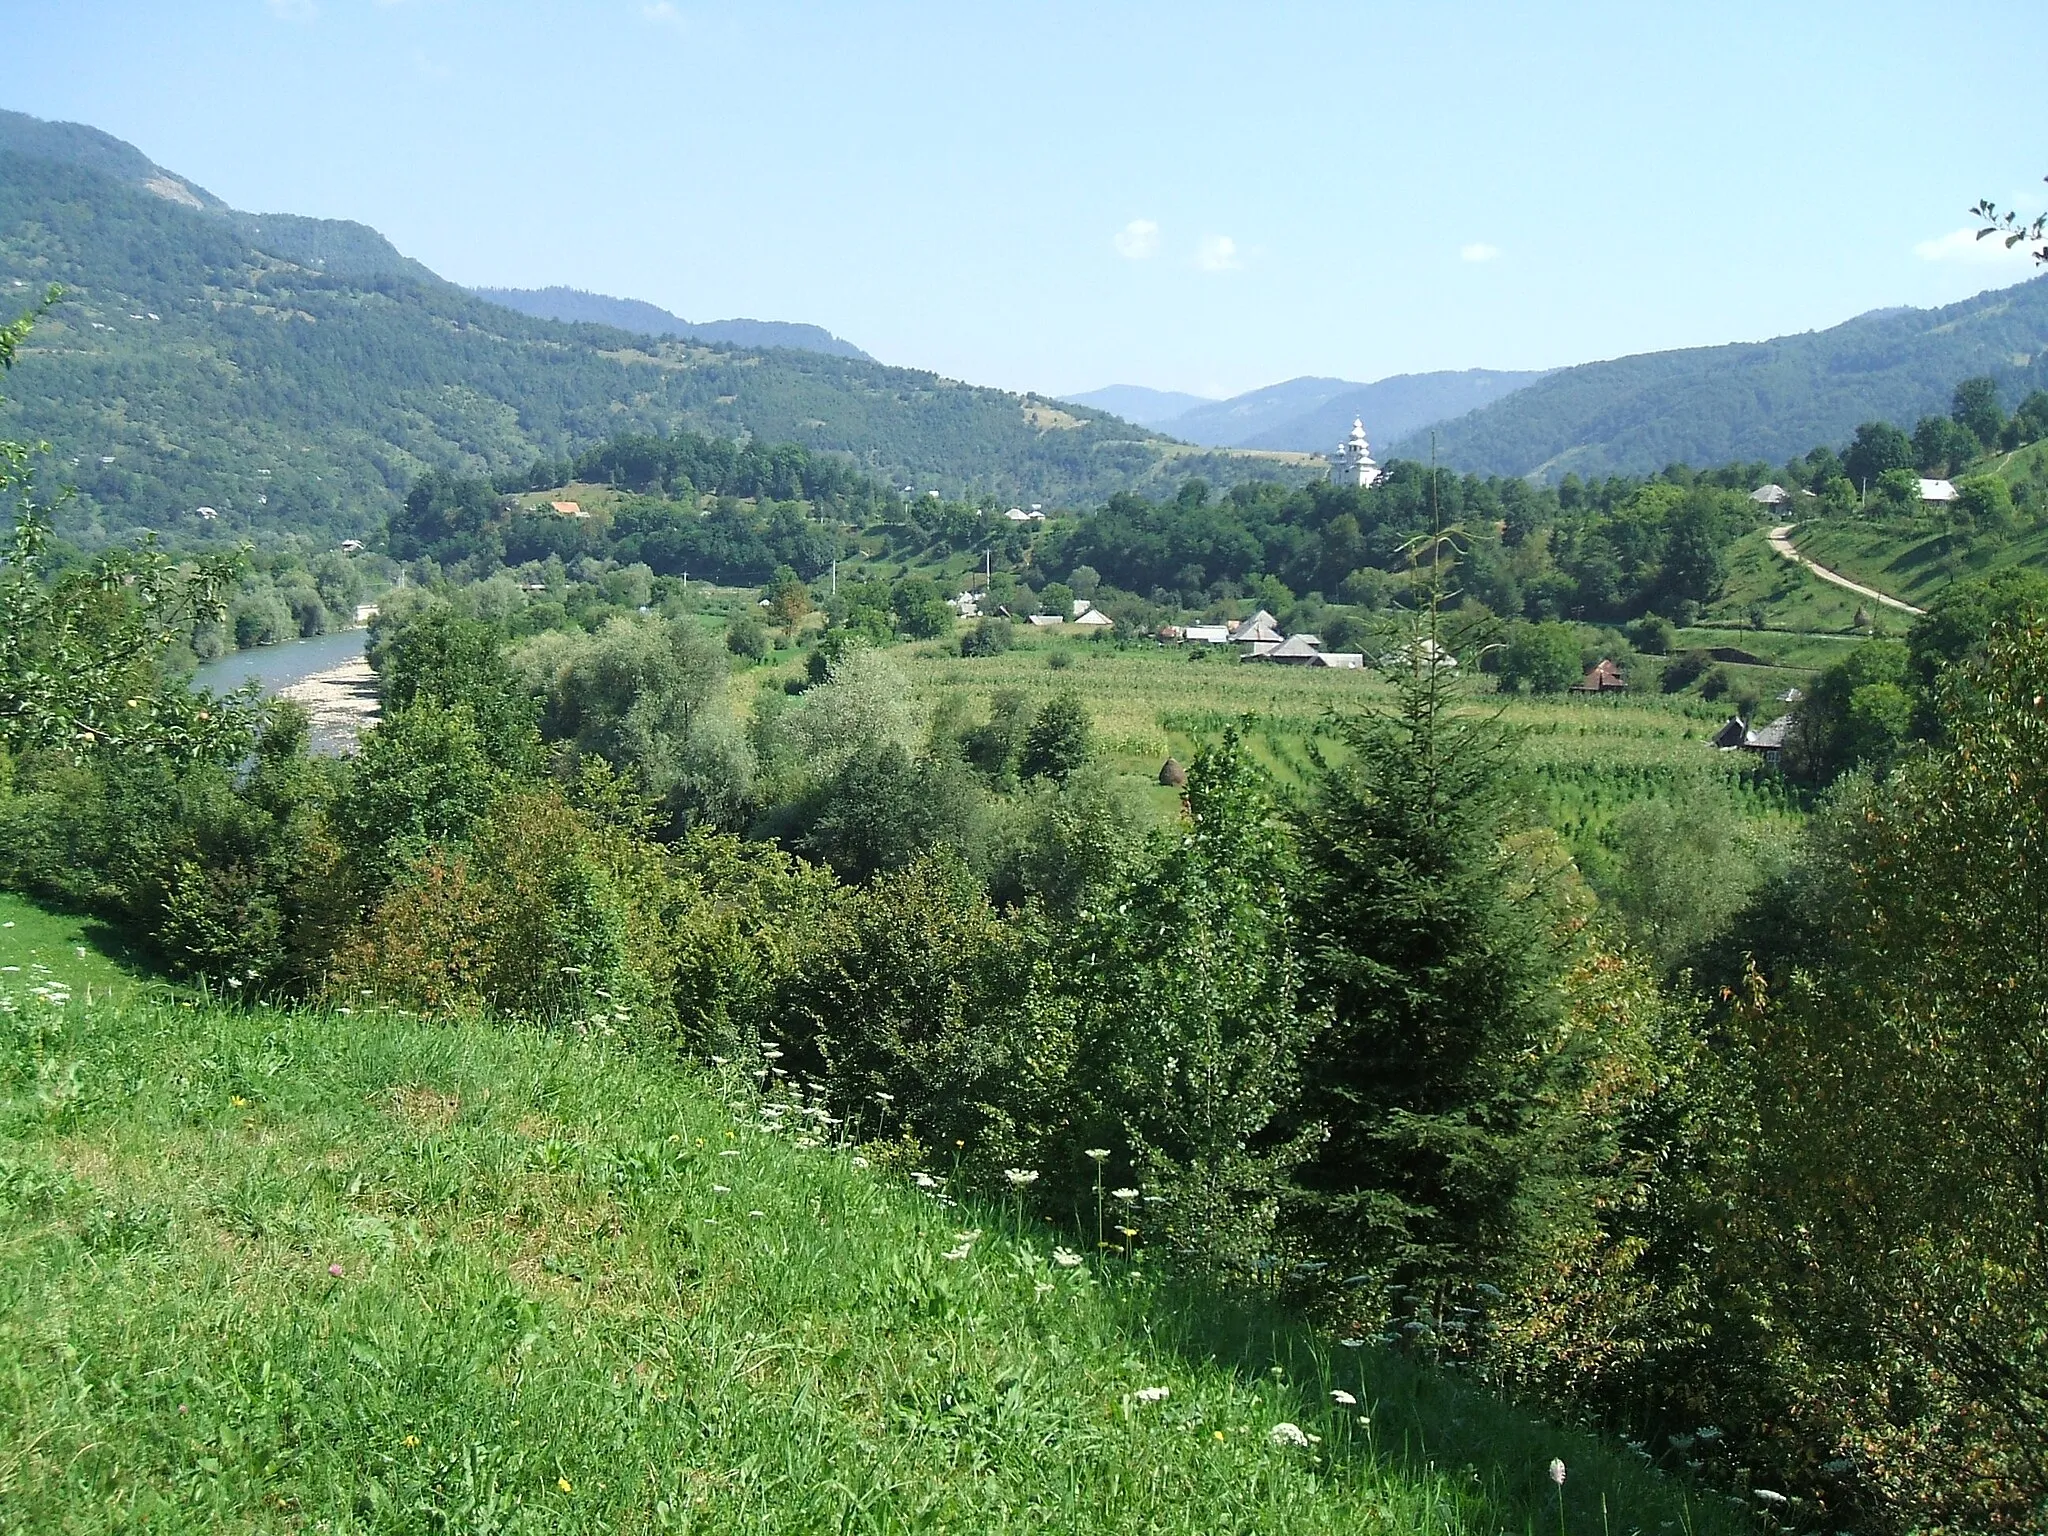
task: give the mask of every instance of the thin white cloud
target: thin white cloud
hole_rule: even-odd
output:
[[[1198,243],[1194,264],[1202,271],[1216,273],[1237,270],[1242,264],[1239,250],[1233,238],[1225,235],[1206,235]]]
[[[1133,219],[1113,236],[1113,245],[1119,255],[1130,260],[1144,260],[1154,255],[1158,248],[1160,231],[1157,222],[1147,219]]]
[[[1915,255],[1928,262],[2021,267],[2030,263],[2032,246],[2028,241],[2008,249],[2003,237],[1996,235],[1979,240],[1975,227],[1959,229],[1938,238],[1919,242],[1913,248]]]
[[[1470,263],[1485,263],[1499,259],[1503,253],[1499,247],[1486,242],[1474,242],[1462,246],[1459,253],[1461,260]]]
[[[686,19],[672,0],[654,0],[654,3],[642,4],[641,11],[642,18],[652,24],[681,30],[686,24]]]
[[[304,22],[313,20],[319,14],[314,0],[266,0],[267,7],[273,15],[285,21]]]

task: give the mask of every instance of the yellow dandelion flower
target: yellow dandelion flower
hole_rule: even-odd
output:
[[[570,1481],[565,1477],[558,1477],[557,1482],[558,1488],[564,1493],[569,1493],[573,1491]]]
[[[403,1444],[411,1449],[419,1446],[420,1440],[418,1436],[413,1434],[408,1434],[404,1439]]]

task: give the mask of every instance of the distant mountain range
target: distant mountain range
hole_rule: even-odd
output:
[[[1112,385],[1100,389],[1062,397],[1070,402],[1105,411],[1141,425],[1157,427],[1197,407],[1215,403],[1210,397],[1132,385]]]
[[[818,326],[800,323],[739,319],[693,323],[645,301],[615,298],[568,287],[554,286],[540,289],[471,288],[477,296],[534,317],[574,323],[598,324],[647,335],[672,336],[751,349],[787,348],[870,361],[870,354]]]
[[[121,141],[93,129],[0,112],[0,292],[17,312],[55,282],[66,296],[40,320],[0,389],[0,437],[51,442],[54,477],[78,492],[62,514],[66,533],[90,544],[141,526],[190,535],[369,534],[425,469],[493,475],[560,458],[622,432],[693,431],[835,452],[892,485],[1061,506],[1096,505],[1118,490],[1166,491],[1191,474],[1223,486],[1248,477],[1300,477],[1305,467],[1247,455],[1199,453],[1104,413],[845,355],[734,344],[532,317],[446,282],[361,223],[240,212]]]
[[[1422,427],[1470,412],[1544,377],[1542,373],[1474,370],[1395,376],[1372,383],[1320,377],[1300,377],[1219,401],[1123,384],[1069,397],[1079,403],[1111,411],[1185,441],[1207,446],[1326,453],[1348,434],[1354,419],[1362,420],[1373,443],[1382,444]]]
[[[1783,462],[1818,445],[1843,446],[1860,423],[1883,418],[1910,430],[1920,416],[1946,412],[1956,382],[1985,373],[2001,381],[2008,408],[2030,389],[2048,385],[2048,276],[1936,309],[1890,308],[1864,314],[1832,328],[1762,341],[1643,354],[1558,370],[1484,408],[1436,427],[1440,460],[1462,470],[1546,478],[1653,472],[1673,463]],[[1391,450],[1412,459],[1428,453],[1425,434],[1413,430]]]

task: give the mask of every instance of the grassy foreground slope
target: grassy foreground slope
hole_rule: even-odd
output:
[[[1726,1519],[1588,1438],[1534,1424],[1463,1386],[1260,1312],[1170,1294],[1120,1259],[1063,1268],[1040,1233],[1015,1238],[1003,1213],[949,1208],[851,1155],[764,1132],[744,1103],[597,1039],[430,1024],[394,1015],[229,1010],[166,997],[116,1007],[36,1003],[9,986],[0,1032],[0,1526],[25,1530],[1308,1531],[1713,1530]],[[1545,1470],[1552,1455],[1570,1465],[1561,1508]],[[1319,1440],[1276,1444],[1282,1421]]]

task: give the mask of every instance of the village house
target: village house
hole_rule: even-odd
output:
[[[1766,763],[1774,765],[1778,760],[1795,717],[1790,710],[1764,726],[1749,726],[1739,716],[1733,717],[1711,738],[1710,744],[1721,751],[1741,751],[1754,753]]]
[[[1569,691],[1575,694],[1599,695],[1626,692],[1628,685],[1620,667],[1610,659],[1603,658],[1592,668],[1587,671],[1579,684],[1573,685]]]

